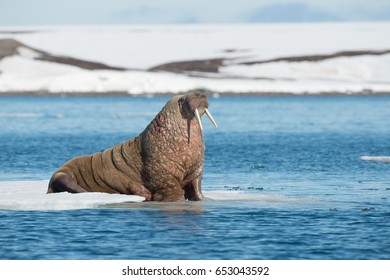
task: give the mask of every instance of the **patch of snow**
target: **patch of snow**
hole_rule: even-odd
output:
[[[0,59],[0,92],[33,91],[56,92],[126,92],[134,94],[176,93],[196,88],[204,88],[217,93],[231,92],[242,93],[275,93],[279,92],[295,94],[337,92],[345,93],[362,92],[390,92],[390,55],[342,57],[315,62],[278,62],[249,65],[237,65],[238,62],[265,60],[281,57],[326,54],[350,50],[390,50],[389,23],[375,23],[341,23],[222,25],[98,26],[0,27],[0,30],[35,30],[33,33],[0,34],[0,38],[12,37],[26,45],[52,54],[99,62],[109,65],[140,70],[134,71],[85,70],[74,66],[36,60],[37,53],[27,48],[19,48],[19,55]],[[210,58],[224,58],[229,59],[220,69],[220,73],[205,73],[197,77],[181,74],[158,72],[146,72],[148,68],[166,63]]]
[[[346,57],[334,58],[316,62],[276,62],[251,65],[228,65],[222,68],[221,72],[225,74],[243,76],[255,78],[293,79],[297,80],[301,79],[314,80],[323,80],[353,82],[383,82],[385,83],[390,81],[390,54],[378,56],[367,55],[356,57]]]
[[[18,50],[19,55],[22,57],[33,59],[40,57],[40,54],[33,50],[29,49],[25,47],[19,47]]]

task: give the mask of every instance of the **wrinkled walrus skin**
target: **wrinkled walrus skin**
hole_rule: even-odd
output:
[[[67,162],[54,173],[49,183],[47,193],[64,192],[78,193],[83,192],[98,192],[137,195],[144,197],[146,201],[182,201],[186,199],[196,201],[204,199],[201,189],[201,179],[203,170],[205,147],[200,118],[196,118],[196,112],[201,116],[205,113],[209,114],[207,97],[196,92],[191,92],[185,95],[173,97],[164,107],[142,133],[136,137],[100,152],[94,154],[77,157]]]

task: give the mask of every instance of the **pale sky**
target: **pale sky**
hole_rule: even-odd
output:
[[[245,23],[268,22],[307,22],[330,21],[390,21],[390,0],[273,0],[0,0],[0,25],[43,25],[66,24],[163,24],[186,23]]]

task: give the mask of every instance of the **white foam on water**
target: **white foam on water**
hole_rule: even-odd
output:
[[[49,181],[46,180],[42,181],[16,181],[0,182],[0,210],[35,210],[39,211],[54,210],[68,210],[83,209],[96,208],[102,205],[115,203],[132,202],[140,202],[144,200],[142,197],[131,195],[112,194],[102,193],[82,193],[78,194],[64,193],[46,194],[48,182]]]
[[[363,156],[359,159],[367,161],[375,161],[387,163],[390,163],[390,156]]]
[[[0,113],[0,118],[40,118],[44,116],[44,114],[38,113]]]
[[[216,201],[245,201],[250,202],[248,201],[259,203],[294,203],[317,202],[320,200],[313,198],[301,198],[289,197],[284,195],[266,194],[251,193],[247,192],[239,191],[228,191],[224,190],[222,191],[211,191],[203,192],[205,196]]]

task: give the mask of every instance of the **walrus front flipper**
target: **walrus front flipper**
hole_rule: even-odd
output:
[[[199,176],[191,181],[190,183],[186,185],[184,189],[185,193],[185,197],[187,200],[194,201],[198,201],[206,199],[203,195],[201,191],[201,176]]]
[[[68,174],[64,172],[59,171],[54,174],[51,179],[49,183],[49,185],[47,193],[67,192],[72,193],[77,193],[86,192],[87,190],[78,185],[76,179]]]

